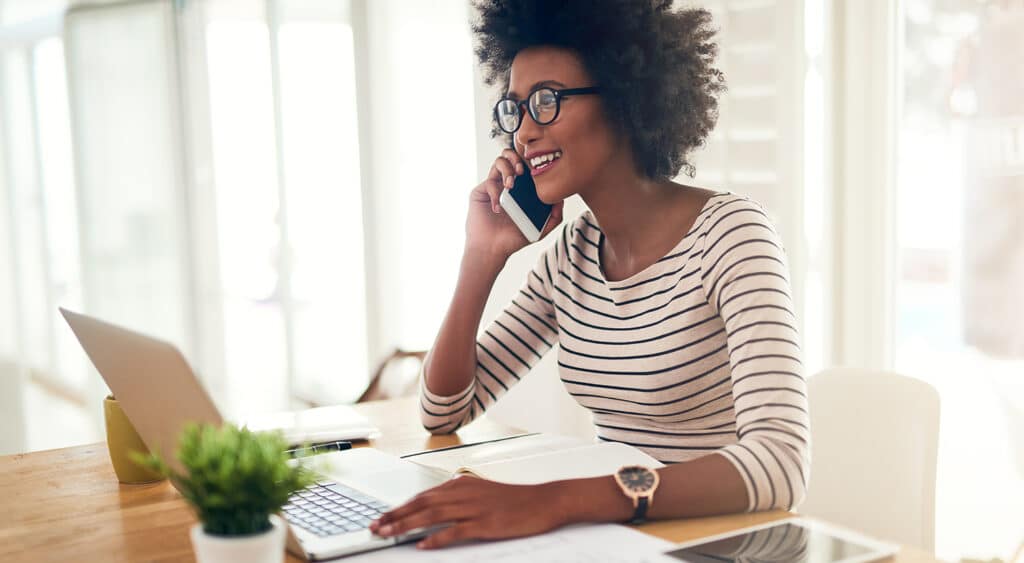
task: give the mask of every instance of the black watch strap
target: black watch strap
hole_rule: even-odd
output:
[[[645,522],[649,502],[647,497],[642,497],[637,500],[637,504],[631,523],[637,524]]]

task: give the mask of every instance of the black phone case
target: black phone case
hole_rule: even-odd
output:
[[[551,212],[553,206],[542,202],[537,195],[536,187],[529,169],[527,168],[522,175],[516,176],[510,194],[538,231],[542,231]]]

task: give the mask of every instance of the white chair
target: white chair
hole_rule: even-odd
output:
[[[798,508],[798,513],[830,521],[887,540],[918,547],[930,552],[934,551],[935,507],[935,487],[940,403],[938,393],[929,383],[897,374],[847,368],[834,368],[808,378],[808,394],[812,435],[810,483],[805,502]]]

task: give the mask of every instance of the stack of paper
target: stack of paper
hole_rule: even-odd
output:
[[[363,440],[375,435],[380,431],[368,419],[355,411],[351,406],[339,405],[304,410],[255,415],[244,417],[237,422],[253,431],[281,431],[289,445],[297,446],[307,443],[321,443],[339,440]]]

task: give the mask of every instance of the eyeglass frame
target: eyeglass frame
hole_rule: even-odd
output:
[[[500,130],[505,133],[510,135],[516,133],[522,125],[524,121],[524,114],[529,116],[538,126],[545,126],[550,124],[556,120],[560,113],[562,98],[580,95],[599,94],[600,88],[596,86],[578,88],[556,89],[549,86],[541,86],[529,92],[524,100],[516,100],[509,96],[503,97],[497,101],[493,109],[493,116]],[[550,90],[555,95],[555,113],[551,120],[546,123],[540,123],[529,109],[529,99],[535,94],[542,90]],[[498,115],[498,108],[501,103],[511,101],[515,103],[515,106],[520,113],[518,124],[513,131],[507,131],[501,125],[501,120]],[[527,104],[527,109],[523,111],[523,104]]]

